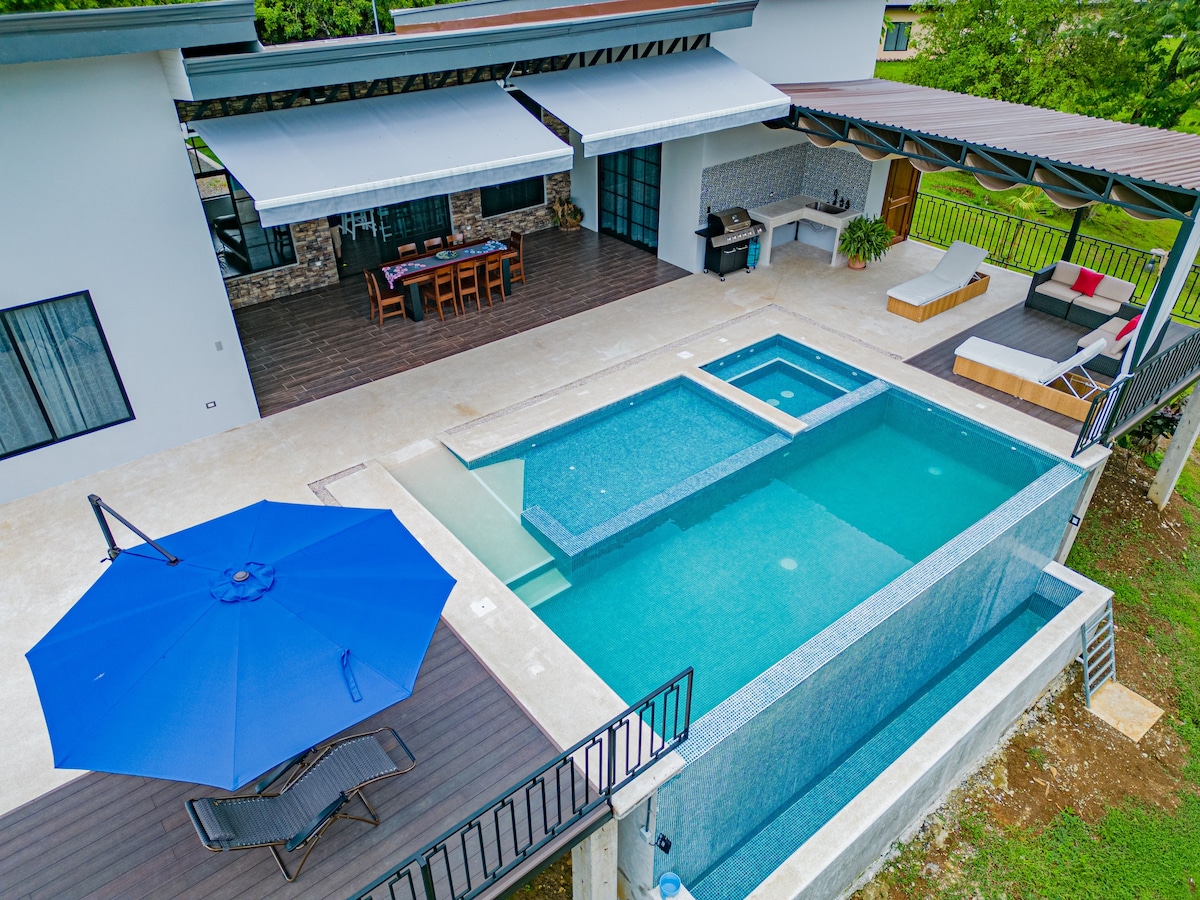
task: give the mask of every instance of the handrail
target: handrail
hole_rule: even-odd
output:
[[[611,795],[687,739],[690,723],[693,669],[689,667],[462,821],[356,893],[348,900],[376,900],[380,897],[409,900],[469,900],[504,877],[535,852],[610,801]]]
[[[1131,424],[1157,409],[1200,377],[1200,330],[1146,361],[1130,374],[1117,379],[1107,388],[1094,396],[1077,440],[1073,456],[1098,443],[1107,443]]]
[[[958,238],[989,250],[989,263],[1027,273],[1035,272],[1062,258],[1069,231],[995,210],[918,192],[909,236],[944,247]],[[1085,235],[1079,235],[1070,261],[1135,284],[1134,301],[1146,302],[1158,277],[1158,259],[1149,251]],[[1200,265],[1193,265],[1172,314],[1181,320],[1200,325]]]

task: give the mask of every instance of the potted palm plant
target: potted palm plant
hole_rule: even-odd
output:
[[[576,204],[573,198],[560,196],[555,199],[550,205],[552,224],[564,231],[572,231],[578,229],[584,216],[583,210]]]
[[[890,248],[895,232],[887,226],[882,217],[874,217],[864,215],[849,221],[842,232],[838,247],[839,251],[848,258],[849,267],[859,269],[864,268],[868,262],[874,262],[883,257]]]

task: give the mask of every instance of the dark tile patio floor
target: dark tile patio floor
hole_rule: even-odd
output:
[[[435,314],[418,323],[397,317],[386,320],[382,328],[368,318],[368,300],[362,274],[342,280],[341,284],[236,310],[235,316],[261,414],[265,416],[543,325],[683,277],[689,273],[620,241],[584,229],[570,234],[551,230],[526,235],[525,250],[526,284],[516,283],[507,301],[440,322]]]

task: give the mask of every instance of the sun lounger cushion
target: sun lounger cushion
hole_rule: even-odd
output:
[[[1048,384],[1072,369],[1083,364],[1102,352],[1107,343],[1107,339],[1099,338],[1072,356],[1062,362],[1032,354],[976,337],[971,337],[955,350],[955,355],[1039,384]]]
[[[888,296],[902,302],[917,306],[925,305],[967,285],[987,255],[987,251],[961,241],[954,241],[931,272],[905,282],[889,290]]]

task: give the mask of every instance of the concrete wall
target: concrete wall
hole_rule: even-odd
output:
[[[909,39],[908,48],[902,51],[884,50],[884,42],[881,37],[878,45],[877,60],[904,60],[915,56],[917,52],[917,39],[921,26],[919,25],[920,17],[919,13],[910,9],[889,6],[886,12],[887,17],[895,24],[909,23]]]
[[[8,175],[0,184],[0,306],[10,307],[88,289],[136,419],[0,461],[0,503],[252,420],[259,416],[243,354],[189,164],[159,54],[138,54],[120,57],[0,66],[0,155]]]
[[[772,84],[872,78],[885,6],[883,0],[760,0],[750,28],[713,33],[711,45]]]

